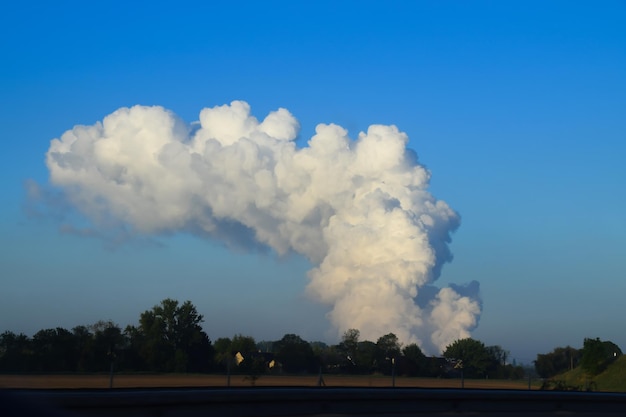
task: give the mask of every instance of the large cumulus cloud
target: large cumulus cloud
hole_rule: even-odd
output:
[[[476,326],[481,310],[476,291],[463,291],[461,287],[436,288],[432,284],[438,277],[443,263],[451,260],[450,233],[459,226],[459,216],[445,203],[428,193],[429,173],[406,146],[408,137],[394,126],[373,125],[352,140],[341,126],[319,124],[307,147],[296,147],[295,140],[300,124],[285,108],[270,113],[261,122],[251,115],[248,103],[235,101],[228,105],[202,109],[198,122],[187,124],[165,108],[138,106],[119,109],[92,126],[77,126],[52,141],[46,158],[52,184],[62,189],[68,201],[98,228],[110,226],[111,218],[140,235],[186,232],[223,240],[232,245],[262,245],[282,254],[292,251],[306,256],[314,266],[309,272],[308,294],[332,307],[328,317],[339,333],[349,328],[359,328],[364,338],[373,339],[393,331],[403,342],[416,342],[429,352],[438,351],[457,338],[469,336],[469,331]]]

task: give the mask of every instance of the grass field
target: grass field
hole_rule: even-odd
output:
[[[169,387],[226,387],[229,379],[224,375],[183,374],[141,375],[137,374],[120,374],[113,377],[113,388],[146,388]],[[0,375],[0,388],[57,389],[101,388],[109,388],[109,375]],[[230,386],[248,387],[253,385],[259,387],[291,386],[296,387],[313,387],[318,385],[318,376],[282,376],[268,375],[260,377],[254,381],[242,375],[231,375],[230,380]],[[331,387],[392,387],[392,378],[387,376],[347,376],[325,375],[323,379],[326,386]],[[461,379],[418,378],[396,377],[395,382],[395,387],[436,388],[461,388]],[[528,380],[515,381],[507,380],[473,380],[465,379],[464,388],[528,390]],[[539,384],[533,384],[531,389],[539,389]]]
[[[626,355],[622,355],[605,370],[598,375],[592,376],[587,375],[581,367],[578,367],[554,378],[554,380],[561,381],[568,386],[573,387],[577,387],[582,390],[588,387],[595,391],[614,392],[626,392]]]

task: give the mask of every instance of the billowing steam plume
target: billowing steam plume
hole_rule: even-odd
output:
[[[448,246],[451,232],[459,226],[459,216],[444,202],[436,199],[428,192],[429,172],[417,162],[416,153],[406,148],[407,136],[394,126],[372,125],[354,141],[341,126],[319,124],[307,147],[297,148],[295,141],[300,124],[285,108],[272,112],[260,122],[250,114],[249,104],[237,100],[228,105],[202,109],[198,122],[188,125],[165,108],[137,106],[119,109],[92,126],[77,126],[52,141],[46,157],[52,183],[63,190],[67,199],[97,227],[108,227],[113,220],[139,234],[187,232],[220,239],[228,244],[263,245],[282,255],[292,250],[307,257],[314,266],[308,273],[308,291],[315,299],[333,306],[328,317],[340,334],[348,328],[358,328],[365,339],[373,340],[392,331],[405,343],[416,342],[428,352],[437,352],[457,338],[469,337],[469,331],[476,326],[481,311],[477,282],[467,287],[452,286],[440,289],[433,286],[443,263],[452,259]]]

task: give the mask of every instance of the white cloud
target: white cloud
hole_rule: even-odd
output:
[[[294,142],[300,125],[285,108],[271,113],[260,122],[252,116],[248,103],[237,101],[227,105],[201,110],[199,122],[188,126],[172,113],[160,107],[136,106],[117,110],[93,126],[77,126],[52,141],[46,158],[52,184],[62,188],[72,204],[98,226],[103,218],[113,218],[144,235],[183,230],[241,244],[256,242],[270,247],[280,255],[292,250],[307,257],[315,266],[309,273],[308,294],[332,306],[328,317],[340,333],[349,328],[360,328],[363,338],[374,339],[393,331],[405,342],[417,341],[429,351],[443,348],[452,338],[465,337],[477,322],[481,305],[469,297],[462,297],[449,287],[441,290],[431,306],[423,309],[413,301],[421,288],[437,279],[442,264],[452,258],[446,243],[459,223],[458,215],[442,201],[435,199],[428,191],[429,173],[406,148],[407,136],[394,126],[373,125],[353,142],[341,126],[319,124],[307,147],[297,148]]]

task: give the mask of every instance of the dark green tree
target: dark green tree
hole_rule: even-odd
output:
[[[259,341],[261,342],[257,342],[256,346],[259,352],[273,352],[273,341]]]
[[[603,371],[622,354],[621,350],[615,343],[608,341],[602,341],[598,338],[594,339],[586,338],[584,342],[580,364],[584,371],[591,376],[597,375]]]
[[[245,336],[241,334],[236,334],[232,339],[230,349],[232,354],[240,353],[243,355],[259,351],[258,350],[256,342],[254,338],[250,336]]]
[[[426,357],[418,345],[413,343],[402,348],[402,352],[404,359],[404,366],[400,373],[403,373],[409,376],[425,375],[427,366],[427,359]]]
[[[230,347],[230,356],[236,358],[235,362],[237,365],[237,372],[242,373],[246,373],[256,375],[263,373],[263,361],[259,361],[258,348],[255,340],[253,337],[240,334],[236,334],[232,339]]]
[[[115,323],[109,320],[105,321],[102,320],[95,323],[90,327],[93,334],[93,366],[92,370],[97,372],[110,370],[113,363],[118,364],[122,358],[126,345],[126,339],[123,334],[122,329]]]
[[[344,351],[339,349],[339,345],[335,345],[331,346],[319,344],[319,345],[312,343],[311,346],[312,346],[315,357],[319,359],[320,364],[324,373],[347,373],[354,372],[354,365],[349,364]]]
[[[255,354],[261,350],[253,337],[240,334],[236,334],[232,338],[217,338],[213,344],[213,348],[215,353],[214,359],[216,364],[220,370],[225,371],[230,367],[231,372],[245,373],[250,371],[249,367],[254,366],[252,357],[259,356]],[[236,357],[237,353],[240,362],[238,364]]]
[[[94,362],[94,345],[93,334],[87,326],[80,325],[73,328],[72,331],[77,355],[76,362],[76,370],[80,372],[87,372],[93,370]]]
[[[381,355],[387,358],[390,358],[399,356],[401,352],[401,344],[400,344],[397,336],[393,333],[389,333],[379,338],[376,343],[378,349]]]
[[[72,333],[64,328],[57,327],[53,329],[42,329],[35,334],[32,339],[32,347],[35,360],[35,370],[41,372],[75,371],[76,367],[76,350]]]
[[[393,333],[389,333],[379,338],[376,343],[377,349],[377,367],[379,371],[385,374],[390,374],[392,371],[392,367],[395,361],[401,354],[401,346],[397,336]]]
[[[22,372],[32,370],[33,352],[31,339],[23,333],[17,334],[9,331],[5,331],[0,336],[0,372]]]
[[[360,336],[360,331],[356,329],[349,329],[343,333],[342,339],[339,345],[341,351],[351,360],[356,361],[357,359],[359,338]]]
[[[285,334],[282,338],[274,343],[274,349],[276,358],[282,365],[284,371],[290,373],[304,373],[308,372],[313,373],[317,371],[319,364],[309,343],[303,340],[300,336],[293,334]]]
[[[492,346],[487,346],[486,348],[489,358],[490,363],[487,369],[487,375],[491,378],[507,378],[506,374],[507,370],[506,366],[507,364],[507,359],[510,353],[498,345],[494,345]]]
[[[141,342],[140,355],[150,370],[174,372],[204,372],[209,369],[213,355],[213,351],[210,340],[199,324],[203,322],[203,316],[198,313],[195,307],[189,300],[180,305],[177,300],[165,299],[159,304],[141,314],[137,330],[139,334],[137,338]]]
[[[124,337],[127,341],[123,359],[120,364],[121,368],[130,371],[151,370],[142,354],[145,343],[145,337],[138,327],[128,324],[124,330]]]
[[[549,378],[572,369],[578,365],[580,359],[581,351],[569,346],[564,347],[557,347],[551,352],[544,354],[538,354],[536,360],[534,361],[535,369],[538,375],[543,378]]]
[[[357,356],[357,360],[353,363],[359,373],[371,373],[375,371],[377,366],[378,347],[375,343],[371,341],[366,340],[358,342]]]
[[[499,365],[506,365],[509,354],[509,352],[505,350],[499,345],[490,346],[486,347],[489,356],[493,362]]]
[[[232,342],[230,338],[217,338],[213,344],[215,354],[214,356],[216,364],[221,371],[225,370],[234,365],[233,358],[233,354],[231,351],[231,346]]]
[[[356,329],[348,329],[343,333],[341,342],[337,345],[333,351],[335,355],[330,355],[328,359],[336,357],[334,360],[337,366],[341,367],[343,373],[358,373],[359,369],[356,365],[358,361],[358,348],[360,333],[360,331]]]
[[[447,347],[442,355],[446,358],[461,361],[460,366],[465,377],[471,378],[486,377],[491,360],[488,350],[482,342],[469,338],[457,340]]]

